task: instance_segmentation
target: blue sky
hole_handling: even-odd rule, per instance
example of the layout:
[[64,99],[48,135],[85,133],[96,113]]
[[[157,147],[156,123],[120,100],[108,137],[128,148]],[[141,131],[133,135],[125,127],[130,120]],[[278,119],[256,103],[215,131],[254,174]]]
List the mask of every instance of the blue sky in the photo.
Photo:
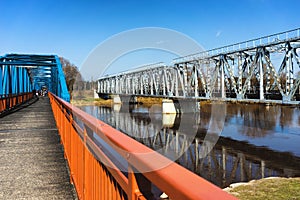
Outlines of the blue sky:
[[[80,67],[88,55],[97,45],[113,35],[133,28],[150,27],[161,27],[175,30],[190,36],[206,49],[210,49],[270,34],[300,27],[299,18],[299,12],[300,0],[294,0],[279,1],[275,0],[224,0],[220,1],[202,0],[144,0],[98,1],[88,0],[84,1],[26,0],[0,0],[1,11],[0,16],[0,54],[13,53],[32,53],[57,54],[68,59],[73,63]],[[151,61],[146,58],[145,63]],[[129,64],[124,62],[124,66]]]

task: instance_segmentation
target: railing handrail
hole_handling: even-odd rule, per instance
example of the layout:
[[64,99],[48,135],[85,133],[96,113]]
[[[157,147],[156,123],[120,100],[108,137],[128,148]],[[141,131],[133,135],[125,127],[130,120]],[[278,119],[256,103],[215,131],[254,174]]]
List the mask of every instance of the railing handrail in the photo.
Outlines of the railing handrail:
[[[54,95],[50,94],[66,109],[79,119],[96,134],[107,143],[126,160],[127,160],[129,164],[135,168],[140,172],[155,185],[170,196],[171,199],[237,199],[216,186],[186,169],[181,166],[149,148],[133,139],[96,118],[88,114],[76,107]],[[93,155],[97,157],[102,155]],[[94,142],[91,139],[90,142]],[[165,167],[161,166],[165,165]]]

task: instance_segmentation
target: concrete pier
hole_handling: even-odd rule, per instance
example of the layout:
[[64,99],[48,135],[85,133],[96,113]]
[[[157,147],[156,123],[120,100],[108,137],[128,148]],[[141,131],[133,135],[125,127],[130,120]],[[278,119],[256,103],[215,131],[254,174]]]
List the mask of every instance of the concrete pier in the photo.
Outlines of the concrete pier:
[[162,104],[162,113],[165,114],[175,114],[179,111],[176,111],[175,104],[174,106],[173,100],[167,99],[163,99]]

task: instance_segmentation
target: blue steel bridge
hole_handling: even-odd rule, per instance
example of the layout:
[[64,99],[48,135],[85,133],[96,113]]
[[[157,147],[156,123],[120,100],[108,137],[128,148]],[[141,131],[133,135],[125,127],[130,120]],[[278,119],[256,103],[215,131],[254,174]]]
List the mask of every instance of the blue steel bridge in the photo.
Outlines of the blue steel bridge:
[[31,92],[34,90],[41,90],[44,86],[51,92],[57,95],[67,101],[70,101],[70,98],[61,64],[58,56],[54,55],[36,55],[8,54],[0,57],[0,66],[1,68],[0,73],[1,77],[0,92],[1,98],[10,95],[14,95]]

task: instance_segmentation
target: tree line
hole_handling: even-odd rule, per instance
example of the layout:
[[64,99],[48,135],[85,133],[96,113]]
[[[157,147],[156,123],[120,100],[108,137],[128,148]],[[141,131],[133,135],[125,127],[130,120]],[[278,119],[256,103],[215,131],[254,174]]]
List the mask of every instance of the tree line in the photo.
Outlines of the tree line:
[[79,91],[82,90],[91,90],[96,89],[97,84],[96,81],[85,81],[80,72],[77,66],[72,63],[67,59],[62,57],[60,57],[60,61],[64,72],[65,77],[68,90],[71,95],[75,89]]

